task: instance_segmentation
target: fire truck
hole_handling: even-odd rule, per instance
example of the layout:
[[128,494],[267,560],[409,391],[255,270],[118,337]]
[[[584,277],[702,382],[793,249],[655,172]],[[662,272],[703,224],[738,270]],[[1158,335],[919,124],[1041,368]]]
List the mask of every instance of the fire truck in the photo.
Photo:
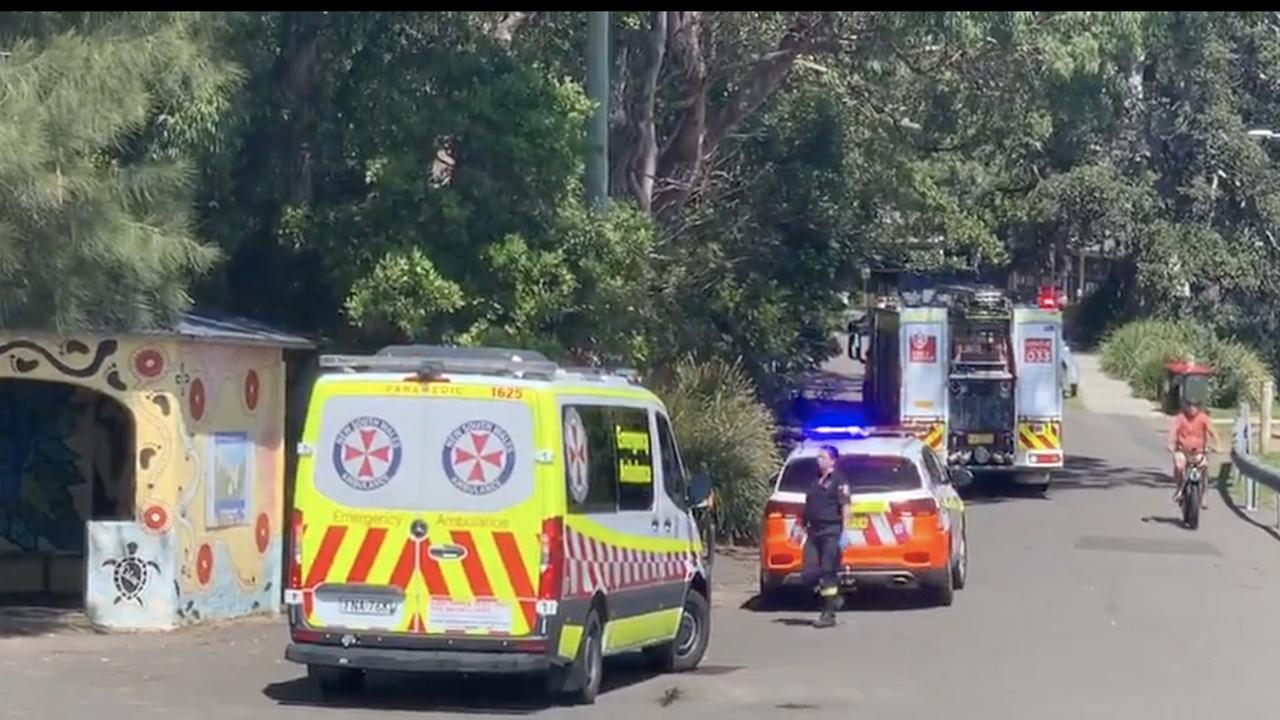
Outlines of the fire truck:
[[1047,490],[1053,471],[1063,468],[1062,429],[1063,406],[1062,317],[1055,303],[1040,301],[1034,306],[1015,305],[1005,293],[993,287],[948,286],[873,308],[850,329],[849,356],[864,363],[863,400],[872,424],[910,427],[950,466],[963,466],[975,474],[1010,473],[1020,483]]

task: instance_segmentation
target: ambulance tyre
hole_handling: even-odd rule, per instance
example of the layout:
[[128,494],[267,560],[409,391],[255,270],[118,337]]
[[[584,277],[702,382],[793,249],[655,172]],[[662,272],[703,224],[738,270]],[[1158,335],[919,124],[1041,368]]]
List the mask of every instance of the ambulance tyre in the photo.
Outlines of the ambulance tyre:
[[319,665],[307,665],[308,676],[318,687],[323,695],[327,697],[334,697],[357,694],[364,688],[365,674],[362,670]]
[[676,638],[672,642],[644,649],[644,655],[658,671],[665,673],[674,673],[687,672],[696,668],[701,661],[708,646],[710,625],[710,608],[705,596],[697,589],[691,588],[687,593]]
[[553,671],[549,680],[553,693],[561,694],[568,703],[582,705],[593,705],[599,692],[603,670],[603,625],[597,608],[593,607],[589,612],[583,627],[583,634],[578,657],[574,663],[558,672]]

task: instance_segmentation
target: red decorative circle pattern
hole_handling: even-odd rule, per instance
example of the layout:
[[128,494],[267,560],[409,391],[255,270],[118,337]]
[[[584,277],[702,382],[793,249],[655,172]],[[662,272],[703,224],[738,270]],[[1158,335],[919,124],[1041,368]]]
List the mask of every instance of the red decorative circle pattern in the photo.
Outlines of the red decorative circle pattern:
[[210,545],[206,543],[200,546],[197,554],[196,571],[197,579],[202,586],[206,585],[210,582],[213,571],[213,551]]
[[142,514],[142,521],[144,529],[149,532],[155,534],[159,534],[168,530],[170,525],[170,515],[167,509],[163,505],[157,504],[153,504],[146,507]]
[[205,411],[206,400],[204,384],[201,379],[197,378],[191,382],[188,393],[188,398],[191,416],[194,420],[199,421],[203,418]]
[[260,396],[260,381],[258,373],[254,369],[250,369],[246,374],[244,382],[244,400],[247,408],[251,411],[256,410]]
[[158,350],[154,348],[146,348],[139,351],[134,357],[134,369],[141,378],[153,379],[163,374],[165,363],[164,355]]
[[255,540],[259,553],[265,553],[270,543],[270,534],[271,530],[270,518],[265,512],[258,516],[255,526]]

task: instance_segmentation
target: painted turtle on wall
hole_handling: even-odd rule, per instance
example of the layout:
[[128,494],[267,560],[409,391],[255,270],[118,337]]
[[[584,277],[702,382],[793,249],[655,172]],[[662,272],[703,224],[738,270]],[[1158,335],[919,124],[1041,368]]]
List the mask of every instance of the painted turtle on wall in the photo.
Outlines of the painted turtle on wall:
[[113,568],[112,578],[117,594],[113,604],[117,605],[125,601],[132,601],[143,607],[141,595],[147,586],[152,571],[159,572],[160,568],[156,562],[143,559],[137,555],[138,547],[137,542],[127,542],[126,553],[122,558],[105,560],[102,568]]

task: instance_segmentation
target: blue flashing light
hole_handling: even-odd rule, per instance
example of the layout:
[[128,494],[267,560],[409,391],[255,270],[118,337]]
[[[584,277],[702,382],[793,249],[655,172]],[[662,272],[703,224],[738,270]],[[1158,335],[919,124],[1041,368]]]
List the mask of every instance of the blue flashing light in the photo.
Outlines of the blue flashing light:
[[855,426],[836,426],[825,425],[809,428],[805,433],[815,437],[829,437],[866,438],[870,436],[869,431],[863,427]]

